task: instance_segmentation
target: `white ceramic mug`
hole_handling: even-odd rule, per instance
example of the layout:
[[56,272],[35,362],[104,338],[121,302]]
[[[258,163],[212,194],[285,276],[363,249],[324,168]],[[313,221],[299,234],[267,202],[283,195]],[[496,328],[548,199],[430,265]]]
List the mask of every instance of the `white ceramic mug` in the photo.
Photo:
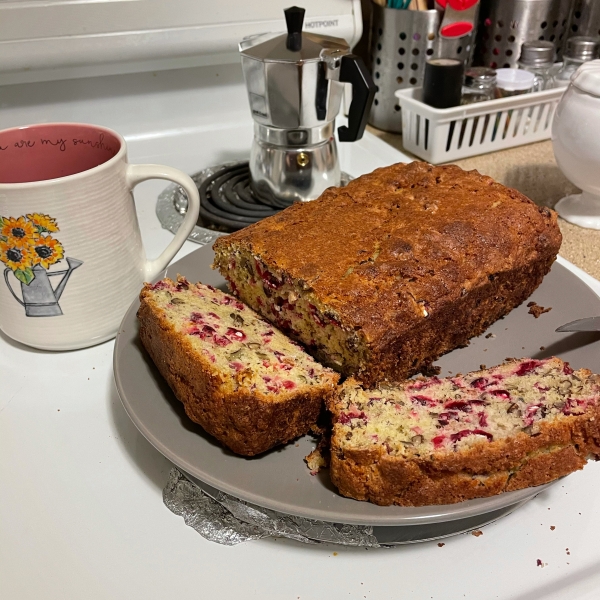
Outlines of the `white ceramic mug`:
[[[197,221],[199,210],[199,194],[191,178],[177,169],[158,165],[131,165],[127,163],[126,143],[118,133],[99,126],[73,123],[50,123],[17,128],[0,131],[0,329],[11,338],[33,347],[50,350],[70,350],[93,345],[114,337],[124,313],[139,292],[143,282],[151,280],[163,270],[181,247]],[[188,197],[189,207],[182,225],[172,241],[156,260],[146,260],[132,194],[133,187],[143,181],[154,178],[170,180],[182,186]]]

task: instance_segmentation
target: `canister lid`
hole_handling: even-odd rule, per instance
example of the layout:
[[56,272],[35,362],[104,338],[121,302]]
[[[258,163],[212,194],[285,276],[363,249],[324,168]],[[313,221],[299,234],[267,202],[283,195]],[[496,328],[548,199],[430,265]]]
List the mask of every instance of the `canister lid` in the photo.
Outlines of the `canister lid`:
[[519,61],[525,65],[530,66],[543,66],[547,64],[553,64],[555,59],[555,48],[553,43],[549,41],[540,40],[538,41],[531,41],[523,43],[521,49],[521,53]]
[[583,63],[572,77],[571,81],[572,85],[585,92],[591,95],[600,97],[600,60],[594,60]]
[[582,60],[590,60],[598,57],[599,39],[587,36],[573,36],[567,40],[566,50],[564,54],[564,57]]
[[498,88],[509,91],[522,91],[529,90],[533,87],[535,80],[535,75],[531,72],[520,69],[506,68],[496,69],[496,84]]

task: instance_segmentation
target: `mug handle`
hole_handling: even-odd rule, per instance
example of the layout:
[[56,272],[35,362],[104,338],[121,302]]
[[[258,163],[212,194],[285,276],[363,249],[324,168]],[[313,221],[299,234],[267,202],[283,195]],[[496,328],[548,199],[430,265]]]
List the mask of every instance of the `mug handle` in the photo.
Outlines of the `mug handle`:
[[149,179],[162,179],[171,181],[179,185],[185,190],[188,200],[188,208],[184,219],[173,239],[159,257],[154,260],[147,260],[144,269],[144,281],[152,281],[163,270],[164,270],[182,246],[196,225],[199,214],[200,203],[198,190],[191,177],[179,170],[168,166],[149,164],[127,164],[126,179],[130,191],[138,184]]

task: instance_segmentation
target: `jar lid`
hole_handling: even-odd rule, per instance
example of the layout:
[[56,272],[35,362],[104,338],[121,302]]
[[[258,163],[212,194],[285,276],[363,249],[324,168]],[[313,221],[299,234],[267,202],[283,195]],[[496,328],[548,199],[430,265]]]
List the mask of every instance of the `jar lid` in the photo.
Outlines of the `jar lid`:
[[555,48],[553,43],[549,41],[540,40],[538,41],[531,41],[523,43],[521,47],[521,53],[519,61],[525,65],[534,67],[537,66],[543,66],[547,64],[553,64],[555,59]]
[[590,60],[598,57],[599,39],[587,36],[575,36],[569,38],[567,41],[566,50],[564,54],[564,57],[582,60]]
[[600,60],[594,60],[583,63],[572,77],[571,81],[572,85],[585,92],[591,95],[600,97]]
[[465,83],[467,86],[475,84],[490,85],[494,84],[496,81],[496,72],[494,69],[486,67],[471,67],[465,71]]
[[535,80],[535,75],[531,72],[520,69],[506,68],[496,69],[497,87],[509,91],[522,91],[529,90],[533,87]]

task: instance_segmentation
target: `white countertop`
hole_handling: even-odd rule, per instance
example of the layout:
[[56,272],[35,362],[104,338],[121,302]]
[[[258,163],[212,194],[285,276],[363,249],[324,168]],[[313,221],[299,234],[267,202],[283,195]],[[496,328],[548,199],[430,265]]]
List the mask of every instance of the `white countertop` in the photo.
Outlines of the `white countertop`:
[[[200,598],[315,599],[430,599],[592,600],[600,595],[600,549],[596,541],[600,525],[600,464],[594,463],[553,486],[514,513],[483,529],[480,537],[467,534],[435,542],[385,549],[360,549],[268,539],[227,547],[206,541],[163,505],[161,493],[172,465],[145,440],[127,416],[118,397],[112,377],[112,341],[85,350],[62,353],[41,352],[16,344],[0,333],[0,567],[0,598],[10,600],[136,600]],[[181,130],[176,137],[155,142],[129,135],[131,159],[138,162],[166,162],[191,172],[205,165],[206,151],[204,144],[182,144]],[[165,183],[152,182],[141,185],[136,197],[144,239],[150,255],[156,255],[172,237],[162,230],[154,214],[155,198]],[[385,163],[403,159],[400,154],[368,135],[362,144],[344,147],[341,167],[356,175]],[[241,158],[247,155],[249,124],[234,123],[227,134],[230,151],[218,160]],[[583,278],[600,294],[600,283],[583,274]],[[179,257],[198,247],[188,242]]]
[[[432,542],[389,549],[370,550],[321,545],[306,545],[284,540],[263,540],[227,547],[208,542],[162,505],[161,493],[171,466],[138,432],[123,409],[114,386],[111,365],[113,342],[71,353],[41,353],[13,344],[4,335],[0,340],[0,374],[2,385],[0,408],[0,478],[4,483],[0,500],[0,564],[1,598],[24,600],[198,598],[442,598],[508,598],[521,600],[597,598],[600,579],[596,539],[600,521],[600,465],[594,463],[564,480],[511,515],[483,529],[483,536],[461,535],[444,540],[443,548]],[[535,565],[538,558],[548,564],[541,568]]]

